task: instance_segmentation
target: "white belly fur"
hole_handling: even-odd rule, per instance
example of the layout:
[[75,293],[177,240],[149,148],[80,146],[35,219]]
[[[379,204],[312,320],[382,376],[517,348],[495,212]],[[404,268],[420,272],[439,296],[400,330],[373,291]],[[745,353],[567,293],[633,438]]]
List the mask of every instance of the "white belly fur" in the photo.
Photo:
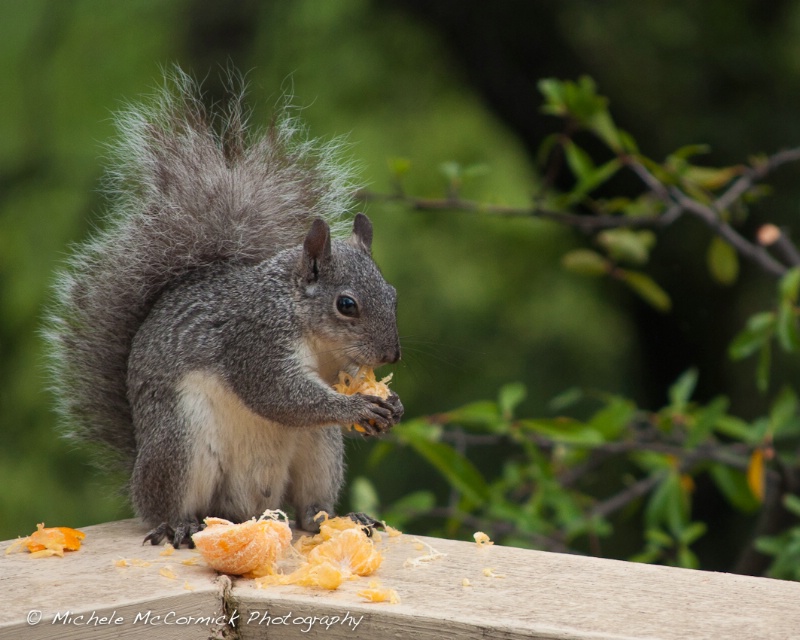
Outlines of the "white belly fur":
[[302,430],[289,429],[264,419],[249,410],[217,375],[202,371],[194,371],[184,377],[179,387],[181,407],[195,435],[194,448],[186,485],[185,514],[203,517],[211,515],[243,520],[259,515],[266,509],[279,509],[289,481],[289,470]]

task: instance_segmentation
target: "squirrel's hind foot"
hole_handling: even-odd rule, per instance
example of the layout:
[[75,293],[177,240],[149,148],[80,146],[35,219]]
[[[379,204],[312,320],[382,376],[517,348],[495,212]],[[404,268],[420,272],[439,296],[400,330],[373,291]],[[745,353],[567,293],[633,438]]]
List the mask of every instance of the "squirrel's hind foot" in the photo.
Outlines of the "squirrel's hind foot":
[[346,516],[361,526],[363,530],[368,537],[371,537],[375,529],[385,529],[384,523],[362,512],[351,512]]
[[165,538],[171,540],[173,547],[180,548],[185,542],[188,548],[194,548],[194,543],[191,536],[206,527],[196,520],[192,520],[179,523],[174,527],[165,521],[147,533],[142,544],[149,542],[155,546],[159,545]]

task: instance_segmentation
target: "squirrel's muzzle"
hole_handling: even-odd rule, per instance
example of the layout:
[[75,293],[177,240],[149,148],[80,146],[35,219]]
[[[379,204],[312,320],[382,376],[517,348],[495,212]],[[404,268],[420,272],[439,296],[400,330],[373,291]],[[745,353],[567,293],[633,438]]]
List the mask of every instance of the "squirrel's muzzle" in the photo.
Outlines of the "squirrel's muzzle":
[[401,350],[399,344],[397,344],[387,350],[383,355],[381,363],[384,364],[392,364],[398,362],[401,358]]

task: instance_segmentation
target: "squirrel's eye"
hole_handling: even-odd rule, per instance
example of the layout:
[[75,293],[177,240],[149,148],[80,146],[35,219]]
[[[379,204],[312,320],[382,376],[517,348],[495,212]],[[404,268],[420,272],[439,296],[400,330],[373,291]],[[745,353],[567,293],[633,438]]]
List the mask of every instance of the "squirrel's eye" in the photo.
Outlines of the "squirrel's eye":
[[337,311],[341,314],[347,317],[357,317],[359,312],[357,302],[351,297],[346,295],[342,295],[337,298],[336,305]]

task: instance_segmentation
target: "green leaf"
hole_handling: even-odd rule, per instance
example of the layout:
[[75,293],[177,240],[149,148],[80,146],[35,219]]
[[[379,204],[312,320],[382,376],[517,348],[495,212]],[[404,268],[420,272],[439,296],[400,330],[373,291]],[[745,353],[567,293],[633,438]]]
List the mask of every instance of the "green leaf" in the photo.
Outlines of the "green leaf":
[[598,110],[587,120],[587,127],[609,146],[609,148],[616,152],[622,151],[623,147],[617,128],[604,104],[603,108]]
[[715,429],[718,433],[743,442],[750,442],[750,438],[753,430],[750,424],[739,418],[726,415],[719,418],[716,422]]
[[713,463],[709,468],[709,473],[714,483],[728,502],[736,509],[746,514],[752,514],[760,508],[760,504],[752,494],[748,486],[745,474],[740,471],[719,463]]
[[767,555],[776,556],[782,553],[786,547],[787,539],[783,536],[761,536],[755,540],[754,545],[759,552]]
[[373,469],[377,468],[390,452],[394,449],[394,445],[384,440],[375,442],[369,454],[368,461],[367,463],[369,468]]
[[548,404],[548,408],[554,412],[559,412],[571,407],[581,401],[586,395],[582,388],[576,387],[572,387],[552,398]]
[[694,421],[685,442],[686,448],[692,448],[706,441],[719,422],[725,415],[729,405],[728,399],[724,397],[717,397],[703,409],[697,411],[694,416]]
[[572,172],[576,177],[580,181],[585,179],[595,172],[595,166],[589,155],[572,141],[568,140],[564,145],[565,156],[568,164]]
[[637,410],[635,405],[632,401],[619,397],[614,397],[606,406],[594,414],[587,424],[589,428],[594,430],[601,434],[606,441],[617,439],[623,432],[629,424],[634,419]]
[[710,149],[709,145],[703,144],[691,144],[681,147],[670,155],[669,157],[681,160],[686,160],[693,156],[705,154],[709,153]]
[[645,511],[645,522],[648,529],[662,525],[666,525],[668,529],[673,535],[677,535],[685,528],[688,523],[690,511],[690,502],[688,494],[682,485],[680,474],[674,468],[666,474],[665,478],[652,492]]
[[490,174],[490,166],[485,163],[479,163],[471,165],[465,167],[462,174],[464,178],[468,179],[472,179],[484,176]]
[[751,355],[760,349],[770,339],[775,328],[776,321],[774,312],[761,312],[750,317],[747,322],[745,327],[734,339],[728,348],[729,356],[734,360],[741,360]]
[[770,410],[769,417],[769,425],[767,433],[773,436],[778,435],[784,427],[796,418],[798,402],[797,396],[793,390],[788,386],[783,388],[774,401]]
[[608,273],[610,266],[608,260],[596,252],[588,249],[577,249],[568,252],[562,256],[561,262],[563,267],[569,271],[580,275],[593,276],[599,276]]
[[440,164],[440,172],[446,177],[450,183],[455,183],[459,182],[462,176],[462,169],[460,163],[453,161],[449,161]]
[[736,177],[741,174],[742,168],[737,166],[717,168],[694,166],[689,166],[682,173],[682,178],[687,181],[702,188],[710,191],[714,191],[723,187]]
[[781,279],[779,285],[779,291],[782,299],[787,300],[793,303],[797,302],[800,291],[800,267],[795,267],[787,272]]
[[759,353],[758,364],[756,372],[756,383],[758,390],[764,393],[768,390],[770,377],[771,359],[771,346],[769,342],[764,342],[761,346]]
[[410,172],[412,166],[411,159],[399,157],[392,157],[388,159],[389,170],[396,179],[400,179]]
[[671,307],[671,300],[668,294],[651,278],[644,273],[627,270],[619,269],[615,271],[615,275],[624,282],[640,297],[656,309],[663,312],[669,311]]
[[512,418],[515,408],[527,397],[527,391],[524,384],[517,382],[504,385],[499,392],[498,404],[504,418],[508,420]]
[[412,420],[405,421],[393,429],[393,432],[400,442],[404,444],[410,444],[412,440],[417,440],[421,439],[433,441],[441,440],[442,426],[438,424],[434,424],[422,418]]
[[661,547],[668,548],[673,545],[673,538],[668,534],[660,529],[652,528],[645,531],[645,537],[648,541]]
[[351,481],[350,490],[350,499],[353,510],[375,516],[380,512],[380,501],[376,490],[371,481],[362,476],[358,476]]
[[682,492],[679,475],[673,471],[668,473],[652,492],[648,501],[645,511],[645,523],[648,528],[655,528],[663,524],[668,525],[669,529],[674,532],[680,530],[683,521]]
[[656,236],[652,231],[646,230],[637,231],[630,229],[621,228],[601,232],[597,236],[597,241],[608,253],[612,259],[618,262],[627,262],[632,264],[641,265],[648,261],[650,253],[656,241]]
[[542,108],[542,112],[553,115],[562,116],[567,113],[567,109],[564,97],[564,86],[562,82],[556,79],[550,78],[540,79],[537,85],[540,92],[544,95],[546,102]]
[[595,168],[582,176],[570,194],[572,202],[578,202],[589,193],[605,182],[617,172],[622,166],[621,161],[614,157],[613,159]]
[[382,511],[382,517],[389,524],[396,527],[401,527],[410,520],[431,510],[435,505],[435,497],[433,493],[429,491],[422,490],[414,492],[403,497],[394,502]]
[[492,431],[496,431],[504,425],[505,421],[496,402],[490,401],[476,401],[450,411],[443,415],[445,419],[448,423],[457,424],[468,429],[474,429]]
[[591,77],[583,75],[579,78],[577,82],[548,79],[539,82],[539,88],[547,99],[547,104],[542,110],[546,113],[550,113],[558,115],[570,115],[584,127],[589,127],[591,118],[600,112],[606,110],[608,102],[606,98],[597,94],[595,81]]
[[632,135],[622,129],[618,129],[617,131],[621,146],[622,150],[629,154],[638,154],[638,146],[635,140]]
[[718,236],[713,236],[709,245],[707,253],[707,262],[709,270],[713,278],[719,283],[725,285],[731,285],[737,280],[739,272],[739,261],[737,252],[731,245]]
[[800,518],[800,497],[796,496],[797,495],[786,493],[783,498],[783,504],[785,508],[796,516]]
[[680,542],[686,545],[690,545],[705,534],[707,530],[707,525],[702,522],[695,522],[690,524],[680,532],[680,534],[678,538]]
[[687,405],[695,389],[698,378],[698,372],[696,368],[690,368],[681,375],[672,385],[669,389],[668,395],[670,402],[670,409],[677,413],[685,413]]
[[648,547],[647,549],[630,557],[629,560],[631,562],[647,564],[655,564],[661,559],[663,552],[660,548],[654,547]]
[[784,350],[790,353],[796,351],[800,348],[800,335],[798,332],[798,322],[794,303],[788,297],[784,297],[779,304],[776,325],[776,334],[779,343]]
[[679,567],[690,569],[698,569],[700,565],[699,560],[695,554],[686,546],[679,546],[677,554],[677,562]]
[[567,418],[558,418],[554,419],[538,419],[522,420],[518,423],[522,428],[545,436],[553,440],[567,444],[571,444],[587,446],[595,446],[603,443],[604,439],[601,433],[580,422]]
[[483,504],[488,500],[489,490],[484,478],[475,466],[465,457],[446,444],[439,442],[433,442],[425,439],[412,437],[408,442],[418,454],[431,464],[448,482],[451,486],[461,493],[474,504]]

